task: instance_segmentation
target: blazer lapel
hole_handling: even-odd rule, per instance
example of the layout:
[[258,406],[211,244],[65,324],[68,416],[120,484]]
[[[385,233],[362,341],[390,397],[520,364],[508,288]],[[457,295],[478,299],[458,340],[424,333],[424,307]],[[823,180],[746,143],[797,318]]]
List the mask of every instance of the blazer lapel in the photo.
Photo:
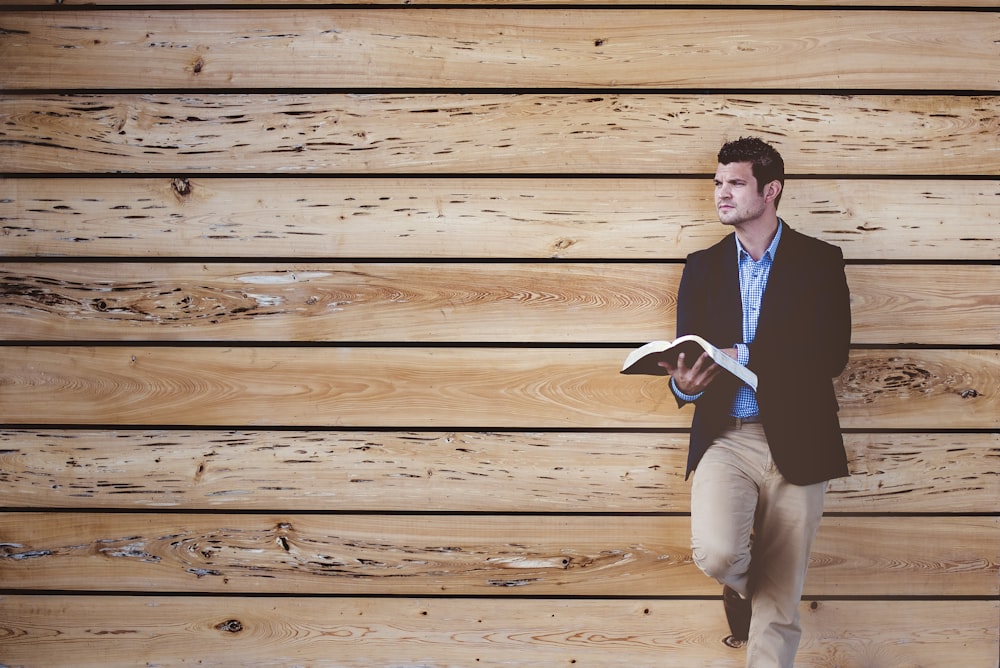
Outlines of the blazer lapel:
[[717,318],[719,329],[718,335],[712,335],[719,340],[713,342],[717,347],[726,348],[742,340],[742,299],[740,291],[738,261],[735,234],[728,235],[720,247],[720,257],[717,262],[718,270],[712,294],[713,303],[711,307]]
[[773,323],[788,322],[786,310],[793,301],[792,296],[794,291],[803,289],[802,279],[795,277],[799,273],[798,264],[801,260],[801,252],[798,246],[798,234],[783,222],[782,237],[769,275],[766,289],[762,300],[760,317],[758,324],[756,339],[762,334],[767,336]]

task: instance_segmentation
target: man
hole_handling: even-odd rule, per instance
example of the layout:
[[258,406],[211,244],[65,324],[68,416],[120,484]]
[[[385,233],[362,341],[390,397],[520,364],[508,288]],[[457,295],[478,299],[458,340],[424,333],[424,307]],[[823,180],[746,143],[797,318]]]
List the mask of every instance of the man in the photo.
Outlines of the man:
[[715,179],[715,203],[720,221],[735,230],[718,244],[689,256],[681,279],[677,307],[677,335],[699,334],[758,374],[757,392],[702,355],[697,359],[678,358],[676,367],[661,363],[671,375],[670,385],[679,405],[695,404],[686,474],[693,474],[691,509],[693,559],[701,570],[724,585],[723,598],[735,645],[746,643],[748,668],[792,667],[801,635],[798,608],[813,540],[822,515],[827,480],[849,474],[832,381],[847,364],[851,330],[849,294],[841,249],[793,230],[776,215],[784,184],[784,164],[777,150],[757,138],[740,138],[721,147]]

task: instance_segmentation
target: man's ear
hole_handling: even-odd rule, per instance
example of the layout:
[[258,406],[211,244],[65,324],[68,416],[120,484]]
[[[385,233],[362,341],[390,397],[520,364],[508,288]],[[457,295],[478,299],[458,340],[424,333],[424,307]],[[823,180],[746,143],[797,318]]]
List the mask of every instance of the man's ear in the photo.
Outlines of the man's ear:
[[766,201],[772,202],[776,200],[782,191],[782,186],[781,182],[777,180],[774,180],[765,185],[764,194]]

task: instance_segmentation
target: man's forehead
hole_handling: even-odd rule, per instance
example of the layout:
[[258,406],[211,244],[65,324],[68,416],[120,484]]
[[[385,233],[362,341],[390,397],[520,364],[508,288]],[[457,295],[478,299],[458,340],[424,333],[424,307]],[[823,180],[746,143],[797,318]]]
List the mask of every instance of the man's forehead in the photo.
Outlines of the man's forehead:
[[752,180],[754,179],[752,167],[752,163],[748,162],[733,162],[725,164],[719,163],[716,172],[716,178],[722,180],[729,179]]

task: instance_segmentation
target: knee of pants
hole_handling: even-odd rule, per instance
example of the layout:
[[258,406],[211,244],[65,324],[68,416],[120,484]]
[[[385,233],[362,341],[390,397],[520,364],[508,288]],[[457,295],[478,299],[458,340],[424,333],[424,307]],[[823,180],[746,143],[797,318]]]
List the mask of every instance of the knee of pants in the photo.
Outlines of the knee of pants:
[[703,573],[718,580],[724,580],[732,576],[739,576],[747,571],[749,560],[749,553],[744,554],[733,550],[725,549],[713,549],[701,546],[693,548],[692,557],[695,564]]

